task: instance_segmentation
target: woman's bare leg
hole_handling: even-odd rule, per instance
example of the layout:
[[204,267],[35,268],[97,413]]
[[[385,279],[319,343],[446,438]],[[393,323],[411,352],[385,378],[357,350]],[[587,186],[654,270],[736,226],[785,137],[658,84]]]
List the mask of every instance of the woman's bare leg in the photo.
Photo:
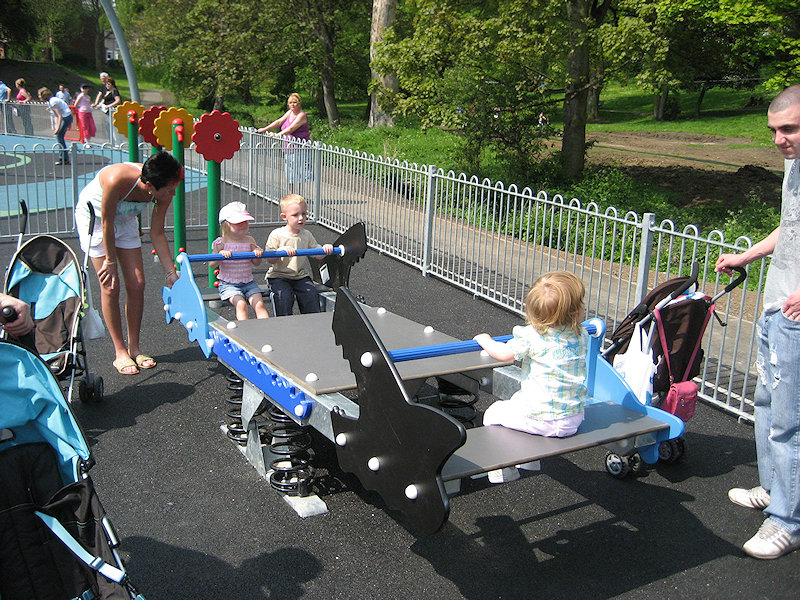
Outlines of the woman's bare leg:
[[[131,359],[123,335],[121,320],[120,297],[120,281],[118,276],[114,287],[108,287],[98,280],[101,296],[101,307],[104,320],[115,349],[115,362],[122,359]],[[105,256],[101,257],[92,257],[91,259],[96,272],[102,268],[105,260]]]
[[126,318],[128,333],[128,344],[127,349],[130,357],[135,357],[141,354],[140,341],[141,324],[143,315],[145,280],[143,266],[142,252],[140,248],[128,249],[117,248],[117,259],[120,271],[123,278],[126,292]]

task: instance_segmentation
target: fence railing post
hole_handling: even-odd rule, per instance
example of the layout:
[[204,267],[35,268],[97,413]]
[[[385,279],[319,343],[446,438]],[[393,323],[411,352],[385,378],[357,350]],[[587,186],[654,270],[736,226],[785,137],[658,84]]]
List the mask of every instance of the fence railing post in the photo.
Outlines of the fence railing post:
[[246,147],[248,152],[247,157],[247,190],[248,196],[255,195],[254,190],[254,153],[253,132],[249,127],[246,131],[246,140],[247,138]]
[[427,187],[424,209],[424,227],[423,252],[421,269],[424,276],[427,276],[431,262],[432,262],[433,226],[435,211],[435,205],[437,178],[436,173],[437,169],[436,165],[428,165]]
[[635,297],[635,301],[637,304],[641,302],[647,293],[648,289],[650,266],[654,234],[652,230],[655,220],[655,213],[643,213],[641,224],[639,225],[641,233],[639,255],[639,259]]
[[322,185],[321,161],[322,155],[321,145],[319,141],[314,141],[311,148],[312,154],[312,169],[314,185],[314,203],[313,212],[316,223],[320,221],[322,217],[321,213],[322,205],[321,193]]

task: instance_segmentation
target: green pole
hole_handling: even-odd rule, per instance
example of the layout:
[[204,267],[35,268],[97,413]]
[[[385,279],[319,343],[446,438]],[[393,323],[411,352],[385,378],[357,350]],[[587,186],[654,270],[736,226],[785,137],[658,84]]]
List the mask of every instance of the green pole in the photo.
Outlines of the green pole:
[[[208,227],[208,252],[212,253],[212,243],[220,234],[220,225],[217,217],[221,207],[221,186],[220,163],[209,159],[207,162],[207,182],[208,186],[207,201]],[[213,269],[209,266],[209,288],[213,288],[215,280],[217,279]]]
[[127,112],[128,120],[128,131],[129,153],[129,161],[135,163],[139,163],[138,138],[138,117],[135,110],[131,110]]
[[[185,192],[185,179],[180,182],[176,190],[174,201],[174,211],[173,215],[174,223],[174,251],[175,255],[185,250],[186,246]],[[173,157],[182,165],[184,165],[184,125],[182,119],[175,119],[172,124],[173,142]]]

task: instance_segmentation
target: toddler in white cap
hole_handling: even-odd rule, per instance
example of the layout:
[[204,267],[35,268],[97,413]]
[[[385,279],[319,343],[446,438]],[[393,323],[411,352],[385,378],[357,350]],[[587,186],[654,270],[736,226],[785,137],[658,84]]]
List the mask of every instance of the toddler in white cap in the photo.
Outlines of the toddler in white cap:
[[263,251],[249,234],[249,222],[254,220],[242,202],[230,202],[221,208],[219,215],[222,233],[212,244],[212,252],[229,259],[232,253],[253,252],[257,258],[249,259],[215,261],[210,263],[211,268],[219,266],[219,293],[222,300],[228,300],[235,308],[237,320],[248,320],[248,302],[253,308],[258,319],[269,317],[259,286],[253,279],[252,267],[261,264]]

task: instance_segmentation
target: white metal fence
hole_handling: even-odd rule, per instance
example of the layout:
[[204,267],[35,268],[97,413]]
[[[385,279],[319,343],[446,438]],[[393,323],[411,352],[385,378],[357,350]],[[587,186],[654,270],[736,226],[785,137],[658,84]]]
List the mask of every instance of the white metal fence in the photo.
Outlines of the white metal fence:
[[[672,220],[656,221],[656,215],[621,214],[615,209],[602,210],[595,204],[584,205],[577,199],[568,199],[442,170],[434,166],[409,163],[317,143],[295,143],[292,148],[302,150],[314,180],[288,185],[285,164],[285,141],[245,129],[240,152],[222,165],[223,201],[245,201],[259,224],[279,224],[278,200],[290,190],[307,197],[314,221],[340,232],[359,221],[365,223],[371,247],[521,315],[524,296],[531,282],[540,274],[555,269],[568,269],[582,278],[588,288],[588,315],[604,318],[611,332],[649,290],[668,279],[688,275],[693,261],[700,262],[699,288],[713,297],[729,282],[712,271],[719,252],[740,251],[752,245],[747,237],[728,242],[718,230],[703,236],[693,225],[677,231]],[[47,157],[54,158],[54,147],[44,143],[33,149],[3,147],[0,136],[0,154],[21,167],[0,169],[0,237],[17,235],[16,198],[34,189],[38,196],[25,198],[39,217],[33,219],[31,233],[71,233],[71,209],[82,185],[104,164],[127,159],[127,151],[107,146],[87,149],[73,144],[73,161],[68,173],[53,169]],[[755,381],[755,330],[766,266],[761,260],[750,267],[751,290],[743,286],[721,297],[716,308],[721,321],[711,320],[704,342],[706,356],[700,378],[702,399],[751,422]],[[187,174],[186,227],[206,227],[205,159],[190,149],[185,152]]]

